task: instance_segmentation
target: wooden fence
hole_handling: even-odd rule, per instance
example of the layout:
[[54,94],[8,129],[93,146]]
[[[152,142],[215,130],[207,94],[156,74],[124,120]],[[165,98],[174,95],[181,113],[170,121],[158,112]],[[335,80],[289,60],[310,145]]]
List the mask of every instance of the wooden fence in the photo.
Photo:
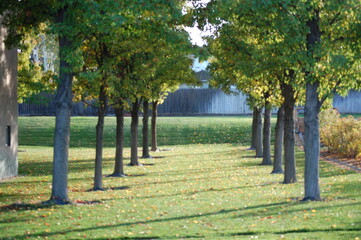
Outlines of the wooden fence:
[[[178,91],[169,94],[168,98],[159,107],[159,115],[185,116],[200,115],[244,115],[252,113],[246,103],[246,98],[244,94],[232,95],[228,95],[218,89],[179,89]],[[347,97],[343,98],[337,95],[334,99],[334,106],[342,113],[361,113],[361,92],[351,91]],[[19,104],[19,115],[31,115],[50,116],[55,115],[55,110],[54,97],[49,95],[49,101],[45,104],[31,104],[27,103]],[[93,106],[86,106],[81,102],[73,103],[72,115],[87,116],[93,116],[97,115],[97,108]],[[113,109],[109,108],[108,114],[114,114]]]
[[361,112],[361,92],[352,90],[349,93],[346,97],[342,97],[338,95],[335,96],[333,100],[333,106],[338,109],[339,113],[352,114],[360,114]]
[[[24,116],[54,116],[55,114],[55,105],[54,96],[49,95],[46,100],[42,103],[25,103],[19,104],[19,115]],[[72,104],[72,115],[79,116],[96,116],[97,114],[97,108],[94,106],[88,106],[86,105],[82,102],[77,102]]]
[[179,89],[179,90],[169,95],[163,104],[159,106],[159,111],[158,111],[160,115],[193,115],[238,115],[251,114],[252,112],[249,108],[246,103],[246,96],[242,94],[232,95],[227,95],[222,91],[218,89]]

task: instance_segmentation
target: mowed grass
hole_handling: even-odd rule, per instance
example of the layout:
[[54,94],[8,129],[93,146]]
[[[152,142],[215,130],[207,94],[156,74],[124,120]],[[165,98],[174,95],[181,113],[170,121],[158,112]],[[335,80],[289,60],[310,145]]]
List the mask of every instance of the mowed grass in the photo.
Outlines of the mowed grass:
[[[250,131],[251,117],[160,117],[158,120],[158,139],[159,145],[181,145],[203,143],[236,143],[247,144],[250,140]],[[19,142],[20,146],[53,146],[53,139],[55,120],[53,117],[24,117],[19,119]],[[95,145],[95,135],[96,117],[73,117],[71,124],[71,136],[70,147],[86,147],[93,148]],[[115,142],[116,126],[115,117],[108,117],[105,119],[104,142],[104,147],[115,147]],[[125,117],[125,146],[130,147],[130,117]],[[141,144],[141,122],[140,120],[139,131],[139,144]]]
[[[96,118],[72,118],[72,139],[69,160],[69,196],[75,204],[63,206],[49,206],[40,203],[49,199],[51,190],[52,152],[51,142],[54,118],[20,118],[20,130],[19,177],[0,183],[1,225],[0,239],[184,239],[361,239],[361,175],[321,161],[321,188],[323,201],[315,202],[302,202],[303,190],[303,151],[297,150],[297,159],[298,183],[289,185],[282,184],[283,176],[270,174],[272,166],[259,166],[261,159],[253,157],[255,152],[248,150],[251,118],[227,117],[159,118],[160,147],[163,151],[152,153],[153,159],[139,159],[144,165],[140,167],[125,166],[125,171],[129,176],[125,178],[108,178],[104,176],[112,173],[114,151],[112,139],[115,119],[111,117],[107,118],[106,140],[104,154],[103,184],[106,190],[97,192],[89,191],[93,185],[94,150],[92,146]],[[125,163],[129,163],[129,148],[125,148]]]

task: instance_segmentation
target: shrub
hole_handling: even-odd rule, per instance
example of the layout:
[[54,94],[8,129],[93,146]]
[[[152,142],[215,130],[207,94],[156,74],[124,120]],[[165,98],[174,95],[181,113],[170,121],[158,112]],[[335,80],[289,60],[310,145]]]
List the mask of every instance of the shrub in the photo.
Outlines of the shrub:
[[336,109],[331,109],[321,112],[320,117],[320,134],[321,142],[326,146],[330,152],[340,153],[345,156],[353,158],[357,157],[361,155],[361,121],[351,116],[345,117],[347,118],[342,118]]

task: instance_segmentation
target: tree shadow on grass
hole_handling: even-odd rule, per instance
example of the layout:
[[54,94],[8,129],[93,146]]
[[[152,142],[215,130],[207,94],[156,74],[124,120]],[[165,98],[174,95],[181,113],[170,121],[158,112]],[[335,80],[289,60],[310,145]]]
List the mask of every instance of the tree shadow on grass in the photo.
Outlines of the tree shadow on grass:
[[133,240],[131,239],[138,240],[147,240],[158,239],[162,239],[161,237],[157,236],[152,236],[154,237],[148,236],[150,237],[123,237],[107,238],[109,237],[105,238],[92,238],[95,240],[108,240],[112,239],[127,240]]
[[[142,183],[143,186],[148,185],[154,185],[165,184],[178,183],[190,181],[194,181],[197,182],[201,180],[218,179],[221,177],[201,177],[195,178],[183,177],[185,178],[174,180],[160,181],[146,182]],[[139,184],[134,184],[134,186],[138,185]],[[132,183],[131,186],[133,186]]]
[[[30,161],[29,162],[25,161],[20,164],[19,173],[20,175],[33,176],[48,176],[52,175],[53,167],[53,162],[51,161],[37,162],[35,165],[34,162]],[[69,172],[74,172],[78,173],[84,171],[84,169],[92,169],[94,166],[94,159],[84,159],[80,160],[69,160]],[[103,158],[103,162],[104,166],[108,164],[112,164],[114,160],[113,158]]]
[[0,207],[0,212],[18,211],[36,210],[39,209],[46,209],[50,207],[50,205],[48,204],[43,204],[39,202],[39,203],[34,204],[22,203],[15,203],[7,205]]
[[198,190],[192,191],[180,192],[172,194],[153,195],[151,196],[138,196],[132,197],[135,199],[148,199],[155,198],[170,197],[183,195],[187,196],[191,196],[196,194],[210,192],[220,192],[232,190],[249,188],[252,186],[244,186],[242,187],[225,188],[221,188],[219,189],[213,188]]
[[320,177],[323,178],[338,176],[354,174],[358,174],[353,171],[348,169],[344,169],[340,166],[332,166],[330,162],[322,160],[320,162]]
[[[231,209],[221,209],[223,210],[202,214],[201,216],[198,214],[181,216],[177,217],[161,218],[141,221],[127,222],[117,224],[109,225],[95,226],[86,228],[72,229],[67,229],[63,231],[43,232],[24,235],[19,235],[11,236],[11,238],[20,239],[26,239],[30,237],[48,237],[70,233],[76,233],[96,230],[109,229],[126,226],[131,226],[141,224],[148,224],[161,222],[165,222],[183,220],[187,220],[203,217],[227,214],[244,210],[237,208],[233,208]],[[252,208],[264,208],[272,206],[283,205],[288,204],[285,202],[280,202],[282,203],[265,204],[249,207]],[[138,237],[137,239],[142,239]],[[179,237],[176,238],[179,239]]]
[[120,186],[118,187],[112,187],[104,188],[100,190],[89,189],[84,191],[84,192],[88,192],[101,191],[113,191],[126,190],[132,188],[128,186]]
[[272,231],[264,232],[265,231],[259,232],[241,232],[229,234],[229,235],[234,237],[241,236],[250,235],[267,234],[267,233],[271,234],[275,234],[279,235],[282,234],[303,233],[308,233],[327,232],[356,232],[361,231],[361,228],[359,227],[357,228],[346,228],[348,229],[342,228],[335,228],[315,229],[309,229],[305,228],[293,230],[284,231],[270,232]]
[[361,227],[358,227],[354,228],[334,228],[316,229],[309,229],[305,228],[292,230],[285,231],[275,232],[275,234],[284,234],[295,233],[316,232],[338,232],[343,231],[341,232],[350,231],[361,231]]
[[160,239],[204,239],[208,236],[200,235],[186,235],[182,236],[171,236],[161,237],[157,236],[141,237],[124,237],[106,238],[95,238],[93,239],[100,240],[116,239],[125,240],[133,240],[131,239],[139,240],[143,240]]
[[[287,202],[280,202],[278,203],[266,204],[262,204],[240,209],[241,208],[236,208],[224,209],[217,211],[213,212],[205,213],[200,216],[199,214],[179,216],[180,217],[174,217],[153,219],[141,221],[125,222],[117,224],[109,225],[96,226],[84,228],[74,229],[66,229],[62,231],[44,232],[30,234],[24,235],[17,235],[11,236],[11,238],[20,239],[26,239],[30,237],[49,237],[59,235],[63,235],[69,233],[78,233],[82,232],[98,230],[111,229],[126,226],[131,226],[141,224],[148,224],[162,222],[166,222],[182,220],[189,220],[201,217],[205,217],[235,213],[239,212],[238,216],[245,215],[249,213],[242,211],[247,211],[251,209],[261,209],[272,208],[276,210],[283,206],[285,207],[291,205],[302,204],[304,203],[298,202],[291,203]],[[270,231],[261,233],[278,234],[282,234],[298,232],[305,232],[334,231],[360,231],[361,229],[359,226],[354,228],[346,229],[337,228],[325,229],[303,229],[284,231],[280,231],[274,232]],[[262,232],[244,231],[246,232],[240,232],[228,234],[219,234],[225,236],[237,236],[257,234]],[[142,239],[142,237],[137,237],[134,239]],[[151,238],[145,237],[144,239],[153,239]],[[351,204],[345,204],[339,206],[349,205]],[[185,237],[179,236],[177,239]],[[296,211],[301,211],[300,209]],[[173,237],[170,236],[169,239]]]
[[42,209],[48,209],[56,207],[60,207],[62,205],[94,205],[101,204],[104,202],[97,200],[77,200],[69,201],[68,203],[60,205],[51,200],[42,202],[34,203],[25,203],[19,202],[7,205],[1,206],[0,208],[0,212],[21,211],[35,210]]
[[[51,180],[40,180],[36,181],[34,180],[31,180],[27,181],[22,181],[6,182],[2,182],[1,184],[2,186],[6,186],[16,184],[39,184],[41,183],[46,184],[51,183]],[[83,181],[85,179],[92,179],[92,177],[83,177],[79,178],[69,178],[69,182],[78,181]],[[27,176],[31,176],[33,175],[29,175]]]
[[[178,175],[186,176],[190,174],[195,174],[208,173],[211,171],[220,170],[213,167],[207,167],[201,166],[198,168],[186,169],[178,170],[180,171],[175,170],[163,171],[161,172],[163,176]],[[234,170],[236,170],[234,169],[240,166],[233,166],[225,167],[223,166],[219,168],[223,171]]]
[[[305,202],[300,199],[292,202],[286,202],[273,205],[271,204],[267,207],[267,211],[263,211],[261,208],[259,212],[257,212],[257,216],[261,217],[274,216],[278,215],[280,213],[284,214],[287,213],[301,212],[305,210],[308,211],[312,209],[313,210],[318,210],[329,209],[329,205],[322,206],[316,207],[309,207],[309,206],[308,202]],[[347,203],[349,204],[345,204],[333,205],[333,207],[357,206],[361,204],[359,203]],[[296,206],[300,205],[305,207],[301,209],[286,209],[286,207],[294,206],[298,205]],[[236,215],[232,218],[241,218],[247,216],[248,213],[241,213],[243,214]],[[257,208],[257,206],[251,206],[244,209],[244,210]]]
[[[21,218],[21,220],[18,216],[16,219],[12,218],[2,218],[4,219],[0,220],[0,224],[13,223],[18,223],[20,224],[28,221],[28,219]],[[2,213],[3,211],[0,210]]]
[[[213,155],[217,155],[221,153],[225,155],[233,155],[235,154],[234,150],[222,150],[216,151],[212,150],[211,152],[207,152],[207,151],[197,153],[191,152],[187,153],[177,154],[166,156],[167,157],[183,157],[188,156],[205,155],[209,156]],[[217,161],[220,159],[215,159],[212,161]],[[188,150],[191,151],[193,150]],[[211,158],[210,156],[209,158]]]

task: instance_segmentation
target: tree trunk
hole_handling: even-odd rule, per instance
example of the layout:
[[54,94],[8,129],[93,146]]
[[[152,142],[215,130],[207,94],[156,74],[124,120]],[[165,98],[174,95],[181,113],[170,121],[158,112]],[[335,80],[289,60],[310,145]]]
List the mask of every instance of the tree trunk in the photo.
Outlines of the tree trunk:
[[256,156],[254,157],[262,157],[263,155],[263,151],[262,138],[263,140],[262,133],[262,108],[258,108],[257,106],[256,116],[257,114],[257,123],[256,140]]
[[319,115],[320,107],[317,90],[318,88],[318,82],[312,84],[307,82],[306,88],[306,92],[305,115],[304,119],[305,125],[305,143],[304,147],[305,151],[305,196],[304,200],[321,200],[320,194],[319,177],[319,162],[320,148],[319,125]]
[[98,119],[98,121],[96,127],[96,148],[95,167],[94,182],[94,186],[93,190],[95,191],[99,190],[103,190],[102,183],[102,169],[103,143],[104,121],[106,113],[107,107],[107,99],[104,81],[105,81],[105,77],[101,80],[103,81],[100,87],[99,98]]
[[[306,87],[305,118],[304,116],[305,128],[305,143],[304,147],[305,151],[305,174],[304,172],[305,179],[304,183],[305,187],[305,195],[304,200],[321,200],[319,181],[319,161],[320,147],[319,124],[319,114],[321,105],[318,94],[319,83],[310,72],[306,72],[305,77],[307,82]],[[307,34],[307,49],[310,56],[317,60],[318,56],[314,56],[314,50],[321,41],[321,33],[319,25],[319,12],[315,9],[314,12],[315,16],[307,22],[307,25],[311,31]]]
[[266,101],[265,108],[264,118],[263,137],[263,158],[261,164],[262,165],[272,165],[271,154],[271,107],[268,105],[270,105],[268,101]]
[[256,148],[256,141],[257,137],[256,139],[257,129],[257,114],[258,108],[256,107],[253,108],[252,126],[252,132],[251,141],[251,145],[249,149],[250,150],[255,150]]
[[157,141],[157,124],[156,126],[157,119],[157,115],[158,101],[153,101],[152,106],[152,110],[151,127],[151,151],[156,151],[158,150]]
[[285,114],[284,137],[284,141],[285,157],[284,155],[285,166],[284,183],[286,184],[293,183],[297,182],[296,172],[295,151],[295,128],[294,111],[295,99],[294,94],[294,90],[292,86],[288,84],[282,84],[282,92],[284,99]]
[[143,146],[142,150],[142,158],[150,158],[149,149],[149,123],[148,125],[149,119],[149,102],[148,100],[144,100],[143,103],[143,122],[142,135],[143,133],[142,140],[143,140],[142,143]]
[[[55,101],[56,110],[55,111],[56,118],[54,138],[53,168],[52,191],[50,201],[51,201],[57,204],[65,204],[69,203],[68,193],[67,189],[68,185],[68,154],[70,134],[70,121],[71,115],[72,93],[72,87],[73,73],[69,71],[71,65],[65,61],[66,58],[65,49],[71,46],[71,41],[64,36],[60,36],[59,39],[60,63],[60,68],[59,79]],[[66,10],[63,8],[59,10],[57,22],[64,22]]]
[[115,177],[125,177],[124,171],[123,160],[123,154],[124,134],[124,106],[122,105],[118,107],[115,107],[116,121],[116,149],[115,160],[114,171],[112,175],[110,176]]
[[130,165],[133,166],[139,166],[140,164],[138,160],[138,135],[139,115],[139,108],[140,104],[139,100],[137,100],[132,103],[131,116],[131,158]]
[[285,172],[283,171],[282,160],[283,141],[284,135],[284,107],[283,105],[278,109],[277,116],[277,121],[275,131],[275,135],[274,154],[273,169],[271,173],[275,174],[279,174]]

